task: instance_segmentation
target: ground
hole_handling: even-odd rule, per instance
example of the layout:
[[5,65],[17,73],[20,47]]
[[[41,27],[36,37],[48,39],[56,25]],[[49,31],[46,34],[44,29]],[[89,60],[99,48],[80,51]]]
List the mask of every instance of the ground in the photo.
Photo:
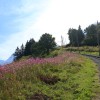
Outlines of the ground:
[[[91,59],[97,64],[99,72],[99,83],[100,81],[100,58],[98,58],[91,56],[86,56],[89,57]],[[100,93],[98,93],[96,98],[93,98],[93,100],[100,100]]]

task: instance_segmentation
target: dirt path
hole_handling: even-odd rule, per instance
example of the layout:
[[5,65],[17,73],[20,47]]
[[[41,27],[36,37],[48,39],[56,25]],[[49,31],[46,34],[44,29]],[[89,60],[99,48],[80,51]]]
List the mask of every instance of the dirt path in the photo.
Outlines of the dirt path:
[[94,61],[97,65],[100,72],[100,58],[91,57],[87,56]]

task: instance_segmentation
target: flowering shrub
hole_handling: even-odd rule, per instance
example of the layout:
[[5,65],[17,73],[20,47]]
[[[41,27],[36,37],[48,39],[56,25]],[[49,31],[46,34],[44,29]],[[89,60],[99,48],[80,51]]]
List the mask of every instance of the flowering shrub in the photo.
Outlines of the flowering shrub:
[[93,91],[95,87],[99,88],[96,83],[97,81],[100,82],[96,79],[100,79],[96,76],[95,77],[97,71],[94,63],[91,61],[90,60],[78,55],[78,54],[67,52],[64,53],[55,57],[49,58],[35,58],[37,59],[31,58],[27,59],[15,62],[14,62],[11,64],[5,65],[1,67],[0,68],[0,100],[22,100],[41,99],[49,99],[49,98],[53,100],[67,100],[65,99],[72,100],[90,100],[90,99],[92,96]]
[[65,62],[69,60],[72,60],[74,58],[75,60],[76,54],[72,53],[68,53],[70,52],[66,53],[63,53],[63,54],[56,57],[50,58],[30,58],[26,60],[24,60],[17,62],[13,62],[12,64],[8,64],[1,67],[0,68],[0,77],[2,77],[4,73],[14,73],[17,72],[15,71],[24,67],[28,67],[41,64],[48,64],[46,63],[55,64],[60,64]]

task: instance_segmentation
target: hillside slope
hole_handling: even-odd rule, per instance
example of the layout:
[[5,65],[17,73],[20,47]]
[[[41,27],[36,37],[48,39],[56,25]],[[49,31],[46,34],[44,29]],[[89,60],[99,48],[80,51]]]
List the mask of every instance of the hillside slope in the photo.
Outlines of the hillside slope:
[[13,64],[6,65],[0,68],[0,99],[3,100],[67,100],[90,100],[94,97],[96,96],[100,89],[99,83],[98,70],[95,64],[90,60],[84,57],[74,53],[67,52],[52,58],[37,58],[35,59],[31,58],[27,59],[17,62],[11,63]]

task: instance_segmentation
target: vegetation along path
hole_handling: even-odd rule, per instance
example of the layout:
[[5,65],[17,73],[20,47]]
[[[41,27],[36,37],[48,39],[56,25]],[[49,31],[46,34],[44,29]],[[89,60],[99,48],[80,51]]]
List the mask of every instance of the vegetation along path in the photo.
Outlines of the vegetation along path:
[[[99,84],[100,82],[100,57],[88,55],[84,55],[86,56],[93,60],[97,65],[99,70]],[[96,100],[100,100],[100,92],[97,96],[98,97],[94,99]]]

